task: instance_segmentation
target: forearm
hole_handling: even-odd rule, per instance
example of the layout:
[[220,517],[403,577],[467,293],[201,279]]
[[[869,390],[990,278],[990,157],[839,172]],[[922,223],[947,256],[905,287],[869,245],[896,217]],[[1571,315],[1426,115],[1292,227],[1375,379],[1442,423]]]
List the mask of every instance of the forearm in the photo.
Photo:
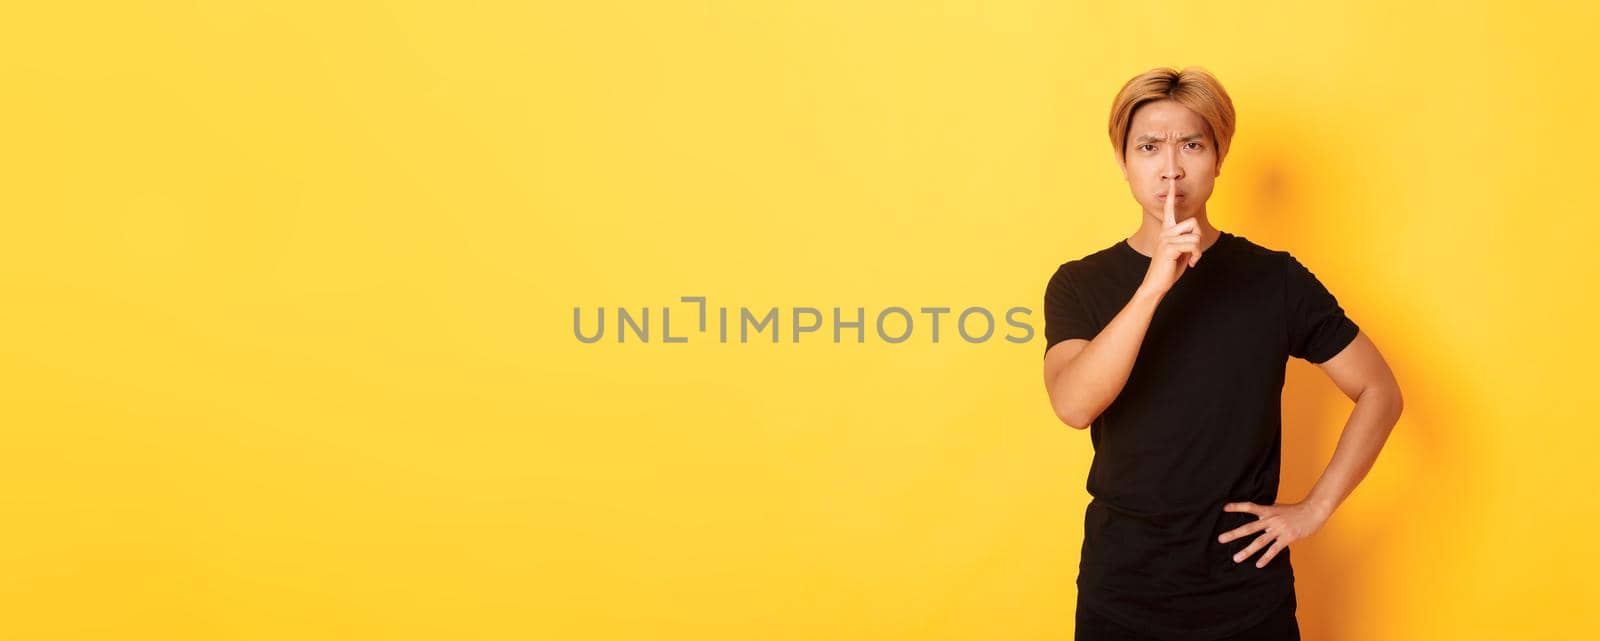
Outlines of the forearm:
[[1371,469],[1393,427],[1401,414],[1402,404],[1398,386],[1372,386],[1361,393],[1346,423],[1330,462],[1307,496],[1305,502],[1314,505],[1327,518],[1339,507]]
[[1056,399],[1062,409],[1058,415],[1076,417],[1074,425],[1085,426],[1109,406],[1125,385],[1156,308],[1165,292],[1151,291],[1141,287],[1111,321],[1060,371],[1052,382],[1051,398]]

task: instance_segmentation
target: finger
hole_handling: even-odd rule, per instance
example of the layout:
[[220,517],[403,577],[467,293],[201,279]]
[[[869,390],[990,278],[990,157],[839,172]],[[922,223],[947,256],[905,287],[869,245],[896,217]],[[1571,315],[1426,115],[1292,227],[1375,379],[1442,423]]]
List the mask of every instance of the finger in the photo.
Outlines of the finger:
[[1200,262],[1200,235],[1196,233],[1182,233],[1176,237],[1162,238],[1163,248],[1168,247],[1178,249],[1178,253],[1174,254],[1173,259],[1178,259],[1184,267],[1193,267]]
[[1257,537],[1244,549],[1234,555],[1233,559],[1236,563],[1241,562],[1267,546],[1272,540],[1276,538],[1276,535],[1270,532],[1266,532]]
[[1191,218],[1178,223],[1174,226],[1164,228],[1162,233],[1163,237],[1174,236],[1187,233],[1199,233],[1197,219]]
[[1165,243],[1165,247],[1171,248],[1173,252],[1172,258],[1181,262],[1186,265],[1193,266],[1194,258],[1199,251],[1199,241],[1180,237],[1181,238],[1168,239]]
[[1167,188],[1167,193],[1164,210],[1164,222],[1167,227],[1176,225],[1175,213],[1176,187],[1176,179],[1171,179]]
[[1219,536],[1219,542],[1225,543],[1248,535],[1263,530],[1266,526],[1266,521],[1262,520],[1256,520],[1225,533]]
[[1282,538],[1278,538],[1272,545],[1256,564],[1256,568],[1262,568],[1280,551],[1287,548],[1288,544],[1284,542]]
[[1224,511],[1237,512],[1246,512],[1262,516],[1262,510],[1264,506],[1248,502],[1225,503]]
[[1163,243],[1172,243],[1176,242],[1187,243],[1198,243],[1202,240],[1201,235],[1197,232],[1189,233],[1173,234],[1159,239]]

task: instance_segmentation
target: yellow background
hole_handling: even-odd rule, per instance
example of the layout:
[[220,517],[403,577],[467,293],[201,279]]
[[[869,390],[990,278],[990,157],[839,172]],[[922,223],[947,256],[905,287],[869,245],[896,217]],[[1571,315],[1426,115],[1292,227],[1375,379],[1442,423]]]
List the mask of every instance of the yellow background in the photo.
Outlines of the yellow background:
[[[1233,93],[1240,125],[1210,209],[1214,225],[1301,257],[1387,355],[1405,389],[1406,412],[1372,473],[1319,534],[1294,546],[1306,639],[1573,639],[1595,630],[1593,462],[1594,317],[1597,11],[1593,3],[1251,3],[755,2],[589,3],[25,3],[10,8],[0,34],[5,99],[0,102],[0,336],[0,639],[1070,639],[1090,440],[1052,417],[1040,379],[1043,286],[1056,265],[1127,237],[1140,220],[1103,131],[1111,98],[1125,79],[1154,65],[1205,65]],[[675,332],[693,294],[730,307],[1030,306],[1035,342],[966,344],[945,327],[941,342],[831,344],[830,326],[800,343],[580,344],[571,332],[573,306],[675,307]],[[1314,366],[1292,360],[1286,393],[1283,501],[1301,499],[1330,455],[1350,404]]]

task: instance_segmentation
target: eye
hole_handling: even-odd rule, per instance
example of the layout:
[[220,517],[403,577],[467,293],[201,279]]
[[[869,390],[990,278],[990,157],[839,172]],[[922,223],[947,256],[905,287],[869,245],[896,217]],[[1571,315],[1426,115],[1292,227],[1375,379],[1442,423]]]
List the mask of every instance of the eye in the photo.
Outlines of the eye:
[[1138,145],[1137,149],[1142,150],[1147,150],[1144,148],[1150,148],[1150,150],[1154,150],[1154,145],[1147,143],[1142,144]]
[[1200,148],[1200,144],[1196,142],[1189,142],[1188,145],[1192,145],[1192,148],[1197,150]]

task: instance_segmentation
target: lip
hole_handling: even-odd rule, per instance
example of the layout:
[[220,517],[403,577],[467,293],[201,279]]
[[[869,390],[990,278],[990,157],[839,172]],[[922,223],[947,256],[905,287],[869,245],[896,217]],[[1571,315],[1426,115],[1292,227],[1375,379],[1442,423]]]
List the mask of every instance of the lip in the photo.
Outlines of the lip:
[[[1166,200],[1167,194],[1158,194],[1158,198],[1162,200]],[[1181,199],[1186,197],[1187,194],[1179,193],[1176,197]]]

